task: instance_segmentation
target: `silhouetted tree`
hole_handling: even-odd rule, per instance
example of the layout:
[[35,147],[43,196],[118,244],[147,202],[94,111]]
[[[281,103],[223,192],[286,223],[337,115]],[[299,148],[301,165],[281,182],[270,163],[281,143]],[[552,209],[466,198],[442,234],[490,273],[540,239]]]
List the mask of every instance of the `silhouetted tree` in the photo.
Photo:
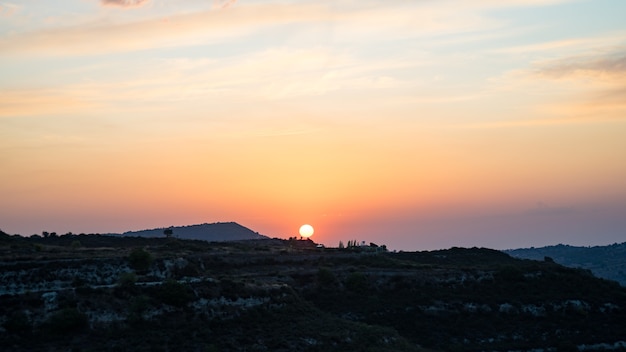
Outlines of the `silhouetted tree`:
[[170,227],[170,229],[166,229],[163,231],[164,235],[168,238],[172,237],[173,233],[173,231]]

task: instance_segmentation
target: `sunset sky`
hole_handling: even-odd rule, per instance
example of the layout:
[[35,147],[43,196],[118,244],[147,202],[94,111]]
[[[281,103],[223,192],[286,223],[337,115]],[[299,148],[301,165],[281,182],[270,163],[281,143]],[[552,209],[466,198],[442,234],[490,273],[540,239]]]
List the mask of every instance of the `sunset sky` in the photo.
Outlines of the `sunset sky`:
[[337,0],[333,1],[93,0],[0,0],[0,230],[29,236],[42,231],[104,233],[232,220],[270,237],[294,237],[304,222],[315,226],[313,240],[331,246],[354,239],[386,245],[392,249],[414,250],[480,246],[500,249],[558,244],[601,245],[626,241],[626,0]]

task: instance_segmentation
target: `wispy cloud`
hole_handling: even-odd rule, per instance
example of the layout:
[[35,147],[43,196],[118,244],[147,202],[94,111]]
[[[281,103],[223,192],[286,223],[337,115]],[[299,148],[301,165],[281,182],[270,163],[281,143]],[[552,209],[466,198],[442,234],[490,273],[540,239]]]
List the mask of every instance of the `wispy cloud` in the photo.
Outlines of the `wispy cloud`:
[[174,47],[195,44],[225,41],[244,34],[252,32],[260,26],[275,25],[319,20],[329,16],[325,8],[315,5],[252,5],[232,8],[228,11],[204,11],[125,23],[104,23],[98,22],[10,35],[0,38],[0,52],[10,55],[57,55],[61,56],[76,55],[88,55],[140,50],[163,47]]
[[10,3],[4,2],[0,2],[0,17],[7,17],[11,16],[16,13],[19,8],[17,5]]
[[134,8],[140,7],[145,5],[150,2],[148,1],[150,0],[100,0],[101,5],[104,6],[111,7]]
[[255,130],[255,134],[262,137],[277,137],[288,136],[301,135],[313,133],[318,132],[319,128],[314,127],[300,126],[288,128],[270,128],[272,129],[267,128],[256,131]]
[[87,110],[95,107],[93,103],[88,103],[78,91],[70,91],[66,89],[64,91],[45,89],[5,89],[0,91],[0,117],[10,117],[49,114],[64,114]]
[[[498,78],[491,79],[491,94],[509,98],[513,103],[518,104],[525,99],[533,98],[533,105],[519,105],[526,108],[525,116],[514,120],[494,121],[479,124],[479,128],[534,126],[555,124],[594,123],[626,120],[626,48],[623,44],[626,33],[621,32],[611,34],[596,41],[592,37],[542,43],[524,47],[533,52],[533,56],[545,58],[536,60],[524,68],[512,69]],[[508,49],[500,53],[517,55],[524,53],[521,47]]]
[[[352,42],[367,42],[438,34],[467,33],[483,30],[494,30],[503,24],[487,14],[486,10],[503,6],[491,1],[474,2],[460,5],[456,2],[444,1],[440,3],[384,3],[371,1],[361,6],[351,2],[326,3],[293,3],[271,4],[237,3],[231,0],[212,2],[203,10],[140,19],[128,22],[118,22],[114,19],[82,21],[76,26],[68,25],[25,33],[17,33],[0,38],[0,50],[3,54],[52,55],[88,55],[190,45],[209,42],[230,40],[234,37],[255,33],[264,27],[291,24],[309,24],[332,23],[337,39]],[[136,8],[149,4],[151,0],[99,0],[103,7]],[[529,2],[519,0],[505,6],[519,6],[551,4],[555,1],[538,0]],[[226,7],[230,11],[214,11]]]
[[570,103],[550,104],[549,110],[570,116],[574,120],[582,118],[596,121],[600,117],[604,120],[626,120],[626,47],[621,47],[616,49],[602,50],[598,53],[591,53],[572,57],[568,57],[541,63],[534,68],[534,74],[544,79],[548,79],[567,86],[575,92],[574,99],[570,99]]
[[621,48],[620,50],[609,53],[597,55],[584,55],[573,57],[563,58],[542,63],[536,69],[536,73],[542,76],[550,78],[560,78],[579,77],[589,78],[620,79],[618,80],[626,86],[626,82],[622,79],[626,73],[626,48]]
[[513,0],[509,1],[489,0],[481,0],[473,2],[473,3],[479,6],[494,7],[522,7],[541,6],[554,5],[562,3],[571,2],[576,0]]
[[235,3],[238,1],[236,0],[214,0],[213,3],[213,8],[216,9],[225,9],[235,5]]
[[[300,49],[286,47],[232,57],[223,61],[208,59],[160,59],[144,62],[129,75],[112,77],[94,82],[76,81],[51,89],[30,88],[26,89],[0,89],[0,116],[37,115],[47,113],[76,113],[88,111],[96,106],[100,110],[112,109],[116,106],[142,105],[142,110],[150,110],[156,105],[168,104],[181,110],[179,103],[189,106],[222,104],[228,101],[274,101],[307,97],[318,97],[343,92],[350,92],[358,94],[373,94],[405,87],[407,83],[397,78],[387,76],[385,70],[406,67],[411,63],[392,60],[379,60],[361,61],[347,53],[320,48]],[[111,67],[94,66],[91,70],[81,71],[84,75],[117,66],[111,63]]]

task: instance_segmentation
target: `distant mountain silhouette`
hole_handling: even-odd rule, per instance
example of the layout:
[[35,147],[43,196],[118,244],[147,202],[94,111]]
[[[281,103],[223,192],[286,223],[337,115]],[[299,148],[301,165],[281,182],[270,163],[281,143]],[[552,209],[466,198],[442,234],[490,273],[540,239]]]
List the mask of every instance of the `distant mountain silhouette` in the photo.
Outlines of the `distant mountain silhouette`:
[[134,231],[129,231],[122,234],[124,236],[155,237],[165,237],[165,230],[171,230],[171,236],[175,238],[198,240],[213,242],[234,241],[245,240],[268,239],[268,237],[253,231],[235,222],[219,222],[217,223],[192,225],[186,226],[174,226],[166,228],[162,228]]
[[622,243],[605,246],[583,247],[579,247],[560,244],[559,245],[536,248],[529,248],[509,250],[503,251],[512,256],[523,259],[544,260],[548,257],[564,266],[587,269],[591,271],[595,276],[619,282],[622,286],[626,286],[626,242]]

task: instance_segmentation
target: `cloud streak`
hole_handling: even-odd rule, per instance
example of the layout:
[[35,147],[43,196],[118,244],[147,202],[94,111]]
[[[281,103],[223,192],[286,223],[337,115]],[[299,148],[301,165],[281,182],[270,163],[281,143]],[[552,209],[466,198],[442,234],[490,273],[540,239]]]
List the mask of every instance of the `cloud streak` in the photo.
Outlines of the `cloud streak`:
[[605,120],[626,120],[626,48],[621,47],[617,50],[605,50],[598,54],[589,54],[563,58],[544,63],[535,69],[534,73],[542,78],[565,84],[572,89],[578,90],[572,102],[553,105],[550,110],[558,111],[575,119],[596,120],[600,117]]
[[600,55],[592,55],[564,58],[543,64],[535,70],[539,75],[550,78],[588,77],[615,79],[619,78],[620,82],[624,82],[622,79],[626,72],[626,48],[622,48],[621,50],[611,53]]
[[515,101],[533,96],[534,105],[526,105],[525,117],[513,120],[509,119],[480,123],[479,127],[491,128],[498,127],[538,126],[543,125],[612,122],[626,120],[626,47],[622,44],[625,32],[614,33],[602,37],[591,37],[539,43],[522,47],[512,47],[497,51],[501,54],[518,56],[530,53],[534,56],[549,58],[536,60],[524,68],[510,70],[497,78],[492,79],[491,94],[497,94],[502,97],[515,95]]
[[141,7],[149,3],[149,0],[101,0],[100,2],[102,6],[109,7],[135,8]]
[[236,0],[214,0],[213,3],[213,8],[218,9],[225,9],[235,5],[235,3],[238,1]]
[[[477,30],[494,29],[503,25],[484,14],[488,9],[504,6],[490,1],[464,4],[462,11],[457,9],[458,4],[447,2],[439,4],[385,4],[374,2],[364,6],[355,6],[349,3],[334,5],[310,3],[258,4],[244,4],[240,6],[233,6],[236,2],[232,0],[215,2],[205,10],[167,16],[121,23],[99,21],[83,22],[78,25],[52,28],[26,33],[16,33],[0,38],[0,52],[6,55],[51,55],[55,56],[88,55],[182,46],[230,40],[235,37],[250,34],[265,27],[292,24],[306,24],[333,23],[337,31],[336,35],[343,40],[356,41],[425,36],[431,34],[472,32]],[[101,0],[100,5],[108,7],[135,8],[147,5],[150,0]],[[519,1],[505,6],[541,5],[555,2],[539,0],[529,2]],[[215,11],[216,7],[224,8],[228,7],[228,11]]]
[[305,22],[323,19],[330,16],[323,7],[312,5],[252,5],[232,8],[228,11],[215,11],[211,10],[133,22],[108,24],[95,23],[10,35],[0,38],[0,52],[10,55],[50,55],[55,56],[88,55],[181,46],[223,41],[252,31],[260,26],[277,25],[299,22]]
[[69,91],[66,89],[62,91],[46,89],[24,89],[20,90],[12,89],[0,89],[0,118],[5,117],[27,116],[53,114],[65,114],[86,111],[95,107],[94,104],[87,102],[78,91]]
[[10,3],[0,2],[0,17],[9,17],[15,14],[19,8],[17,5]]
[[[142,110],[153,109],[155,105],[159,106],[184,103],[190,106],[223,104],[227,101],[245,101],[264,102],[292,99],[327,96],[349,92],[356,94],[371,94],[402,89],[408,83],[385,75],[385,70],[407,68],[410,63],[393,60],[381,61],[374,60],[365,62],[345,53],[320,48],[302,49],[278,48],[257,53],[236,56],[224,61],[208,59],[162,59],[142,62],[142,68],[136,67],[133,74],[91,82],[76,81],[51,89],[32,88],[28,89],[0,89],[0,117],[38,115],[64,113],[84,113],[96,107],[111,109],[118,105],[143,104]],[[99,71],[110,67],[96,66],[93,70]],[[83,71],[87,76],[93,71]]]

